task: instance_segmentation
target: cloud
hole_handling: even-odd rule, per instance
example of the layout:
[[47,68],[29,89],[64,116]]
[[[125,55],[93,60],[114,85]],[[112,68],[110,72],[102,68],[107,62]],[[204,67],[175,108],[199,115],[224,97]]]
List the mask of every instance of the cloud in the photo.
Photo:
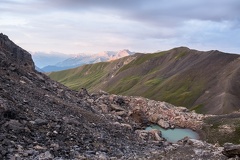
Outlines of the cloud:
[[177,1],[169,0],[153,0],[149,1],[143,0],[123,0],[119,1],[105,0],[98,1],[100,0],[53,0],[51,1],[45,0],[46,5],[52,8],[52,9],[57,8],[70,11],[72,10],[79,11],[97,10],[103,12],[115,14],[122,16],[124,18],[131,18],[138,21],[145,21],[155,23],[161,21],[166,24],[179,23],[179,21],[190,19],[197,19],[204,20],[219,21],[237,19],[240,12],[240,2],[237,0],[210,0],[198,0],[194,1],[190,0],[181,0]]
[[240,12],[240,4],[239,0],[210,0],[194,0],[196,1],[188,0],[153,0],[149,1],[143,0],[123,0],[119,1],[107,0],[46,0],[34,0],[26,1],[1,1],[1,10],[15,11],[19,13],[37,13],[52,12],[61,10],[63,11],[79,13],[84,12],[97,12],[109,14],[115,14],[122,17],[127,19],[131,18],[138,21],[145,21],[149,22],[154,23],[161,21],[165,22],[165,24],[179,23],[179,21],[190,19],[208,20],[215,21],[219,21],[237,19]]
[[239,0],[194,0],[180,0],[176,1],[170,0],[153,0],[149,1],[143,0],[123,0],[119,1],[109,0],[16,0],[4,0],[0,2],[0,25],[1,31],[8,35],[18,42],[24,48],[34,51],[40,50],[47,52],[53,51],[69,53],[90,52],[98,52],[104,50],[118,50],[124,48],[128,48],[137,51],[152,51],[185,45],[190,46],[199,47],[195,49],[215,49],[238,52],[240,48],[238,43],[240,23],[240,4]]

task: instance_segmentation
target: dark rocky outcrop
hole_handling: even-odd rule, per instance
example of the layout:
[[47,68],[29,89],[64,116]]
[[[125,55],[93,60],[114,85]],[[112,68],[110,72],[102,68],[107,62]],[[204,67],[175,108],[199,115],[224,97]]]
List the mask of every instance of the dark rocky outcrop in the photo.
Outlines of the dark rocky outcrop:
[[35,66],[34,67],[34,62],[32,61],[31,54],[21,48],[12,42],[7,36],[0,33],[0,65],[3,67],[9,67],[10,70],[13,70],[22,69],[22,68],[30,70],[34,70]]
[[[227,158],[219,152],[220,148],[210,144],[199,141],[195,144],[201,143],[200,149],[197,145],[176,144],[172,144],[165,141],[161,136],[160,131],[152,131],[148,132],[144,131],[145,125],[150,122],[157,123],[160,118],[167,122],[171,121],[175,125],[189,127],[201,126],[201,121],[202,115],[198,115],[180,108],[176,109],[171,105],[166,103],[153,101],[139,97],[126,97],[108,94],[102,91],[94,94],[88,94],[84,91],[80,93],[73,91],[62,85],[50,79],[45,75],[39,72],[35,71],[33,62],[29,53],[17,46],[4,35],[0,34],[0,40],[1,44],[0,49],[0,135],[0,159],[88,159],[165,159],[181,157],[189,157],[198,159],[206,157],[212,159],[222,159]],[[182,123],[178,123],[171,115],[179,115]],[[193,122],[191,123],[187,122],[186,118]],[[155,113],[157,118],[154,118],[153,113]],[[212,154],[214,152],[219,154]]]
[[222,153],[228,157],[231,158],[236,157],[240,158],[240,145],[235,145],[231,143],[225,143],[224,145],[224,149]]

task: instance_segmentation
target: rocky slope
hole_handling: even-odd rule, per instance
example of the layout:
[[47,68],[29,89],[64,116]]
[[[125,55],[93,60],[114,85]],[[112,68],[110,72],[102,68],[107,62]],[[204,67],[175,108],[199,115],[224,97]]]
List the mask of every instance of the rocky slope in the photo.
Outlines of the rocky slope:
[[100,92],[89,95],[85,89],[79,92],[73,91],[62,85],[50,79],[42,73],[35,71],[33,62],[29,53],[17,46],[4,35],[0,33],[0,143],[0,159],[79,159],[170,159],[168,158],[177,159],[181,157],[188,159],[227,159],[222,153],[223,148],[206,143],[199,140],[185,139],[175,144],[167,143],[161,136],[160,132],[156,130],[146,131],[144,129],[149,123],[156,123],[164,127],[175,126],[189,127],[194,129],[201,128],[203,115],[199,115],[182,108],[177,108],[167,103],[154,101],[138,97],[127,97],[114,95],[110,95],[104,92]]
[[240,109],[240,55],[223,53],[216,50],[207,52],[192,50],[185,47],[178,47],[170,50],[152,54],[137,54],[111,62],[83,66],[75,69],[50,74],[51,78],[60,82],[73,89],[77,89],[82,87],[86,87],[91,91],[96,91],[100,89],[116,94],[140,96],[156,100],[165,101],[178,106],[184,106],[199,113],[220,114],[230,113]]

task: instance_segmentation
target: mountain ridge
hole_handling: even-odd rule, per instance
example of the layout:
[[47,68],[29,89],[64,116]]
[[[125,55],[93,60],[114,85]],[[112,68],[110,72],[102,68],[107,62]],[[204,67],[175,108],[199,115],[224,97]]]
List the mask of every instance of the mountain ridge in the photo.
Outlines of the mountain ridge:
[[[175,105],[187,107],[201,113],[222,114],[228,113],[240,109],[239,84],[239,78],[240,55],[224,53],[217,50],[203,51],[192,50],[186,47],[179,47],[169,50],[151,54],[137,54],[111,62],[88,65],[71,70],[50,74],[50,77],[74,89],[78,87],[85,87],[92,91],[96,91],[101,89],[111,93],[117,94],[141,96],[156,100],[166,101]],[[226,92],[228,94],[222,94]],[[226,99],[232,99],[229,101]],[[123,63],[128,61],[128,63]]]

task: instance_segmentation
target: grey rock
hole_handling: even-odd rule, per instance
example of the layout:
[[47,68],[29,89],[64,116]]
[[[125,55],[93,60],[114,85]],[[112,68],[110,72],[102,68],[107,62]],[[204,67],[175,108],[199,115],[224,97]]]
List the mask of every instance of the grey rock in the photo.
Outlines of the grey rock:
[[112,104],[110,105],[111,109],[118,111],[125,111],[125,109],[115,104]]
[[41,153],[41,154],[37,156],[38,160],[50,160],[54,158],[54,157],[49,151],[45,151],[47,152]]
[[90,96],[86,88],[81,88],[81,89],[78,94],[79,97],[89,97]]
[[36,125],[45,125],[49,122],[47,120],[38,118],[34,121]]
[[18,133],[22,131],[24,131],[24,126],[17,120],[11,120],[7,122],[6,122],[5,126],[10,130],[11,130]]
[[170,127],[169,123],[165,121],[162,119],[161,119],[156,123],[163,128],[168,129]]
[[224,145],[224,149],[222,153],[228,157],[231,158],[238,156],[236,157],[240,157],[240,145],[235,145],[231,143],[225,143]]

